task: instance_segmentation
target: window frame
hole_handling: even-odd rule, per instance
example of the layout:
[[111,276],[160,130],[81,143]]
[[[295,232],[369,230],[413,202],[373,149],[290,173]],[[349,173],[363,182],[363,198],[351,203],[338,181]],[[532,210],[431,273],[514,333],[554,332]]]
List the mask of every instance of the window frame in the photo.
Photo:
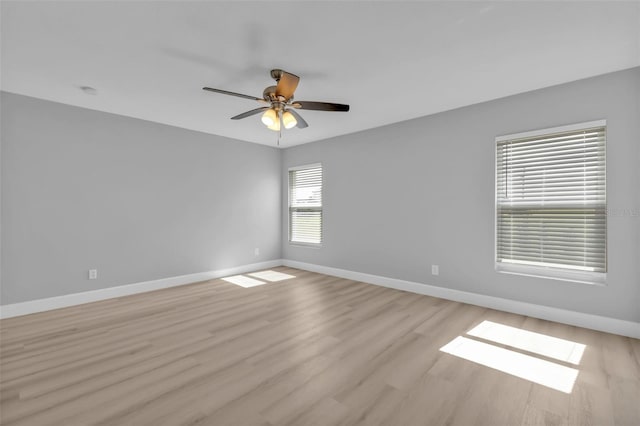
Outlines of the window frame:
[[[499,143],[504,141],[531,137],[550,135],[558,133],[575,131],[597,127],[605,127],[605,153],[607,145],[607,119],[603,119],[548,128],[497,136],[494,141],[494,246],[493,250],[494,256],[494,268],[496,272],[501,273],[578,283],[605,286],[607,279],[608,265],[605,272],[584,271],[524,264],[502,262],[498,262],[498,214],[499,210],[498,195],[498,157]],[[605,154],[604,167],[605,189],[605,212],[607,211],[607,160]],[[608,232],[605,232],[605,257],[608,264]],[[608,229],[608,217],[605,213],[605,229]]]
[[289,167],[287,170],[287,219],[288,241],[289,245],[299,246],[313,248],[321,248],[324,241],[324,193],[321,198],[321,205],[319,209],[321,219],[320,222],[320,242],[310,242],[292,241],[292,222],[291,189],[290,172],[295,171],[316,168],[320,168],[322,172],[320,183],[321,191],[324,192],[324,169],[322,163],[318,162],[316,163],[312,163]]

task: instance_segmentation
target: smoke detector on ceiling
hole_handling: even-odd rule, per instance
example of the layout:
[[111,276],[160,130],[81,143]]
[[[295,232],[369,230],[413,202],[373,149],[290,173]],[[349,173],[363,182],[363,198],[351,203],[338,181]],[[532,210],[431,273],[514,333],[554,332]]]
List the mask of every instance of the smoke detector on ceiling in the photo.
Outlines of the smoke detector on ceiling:
[[93,88],[95,87],[87,86],[80,86],[79,88],[85,93],[91,95],[97,95],[97,89]]

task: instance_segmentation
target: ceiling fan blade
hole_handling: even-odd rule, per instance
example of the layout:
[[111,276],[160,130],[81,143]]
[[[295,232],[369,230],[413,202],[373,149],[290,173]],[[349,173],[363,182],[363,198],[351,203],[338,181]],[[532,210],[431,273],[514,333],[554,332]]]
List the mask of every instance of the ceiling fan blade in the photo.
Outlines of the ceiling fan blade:
[[296,127],[300,128],[300,129],[308,127],[308,123],[293,109],[287,109],[296,119],[297,122]]
[[276,88],[276,96],[281,96],[286,99],[290,99],[293,95],[296,88],[299,82],[299,77],[293,74],[280,70],[281,74]]
[[209,91],[222,94],[253,100],[260,101],[264,101],[264,99],[255,97],[253,96],[232,92],[224,90],[207,87],[203,87],[203,90]]
[[233,117],[231,117],[232,120],[236,120],[245,118],[259,113],[265,111],[271,107],[260,107],[237,115]]
[[321,102],[305,101],[297,101],[290,105],[296,108],[309,110],[328,111],[346,112],[350,109],[349,105],[344,104],[330,103]]

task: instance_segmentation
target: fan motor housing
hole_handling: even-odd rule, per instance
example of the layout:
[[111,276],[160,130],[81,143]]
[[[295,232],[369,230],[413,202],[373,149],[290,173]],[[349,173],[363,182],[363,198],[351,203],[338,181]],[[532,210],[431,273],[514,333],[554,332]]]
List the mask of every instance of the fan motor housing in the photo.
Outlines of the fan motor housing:
[[263,90],[263,97],[266,101],[271,103],[275,106],[276,103],[281,103],[285,104],[294,99],[292,95],[288,100],[281,96],[277,96],[276,91],[277,86],[269,86]]
[[276,99],[276,86],[268,86],[268,87],[264,89],[263,94],[264,99],[270,102]]

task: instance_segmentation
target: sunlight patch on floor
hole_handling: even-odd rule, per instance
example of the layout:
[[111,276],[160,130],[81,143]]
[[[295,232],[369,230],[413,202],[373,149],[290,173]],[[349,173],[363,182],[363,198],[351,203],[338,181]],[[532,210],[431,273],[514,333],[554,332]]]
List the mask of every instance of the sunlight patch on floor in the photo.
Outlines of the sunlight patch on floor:
[[260,272],[249,273],[246,275],[238,275],[221,278],[225,281],[246,288],[254,287],[266,284],[272,282],[276,282],[294,278],[297,278],[293,275],[271,270],[258,271]]
[[521,329],[489,321],[484,321],[466,334],[533,353],[576,365],[580,364],[586,346],[579,343]]
[[579,370],[489,344],[459,336],[440,349],[444,352],[503,372],[562,392],[571,394]]
[[258,279],[265,280],[271,282],[276,282],[294,278],[297,278],[292,275],[280,272],[271,270],[261,271],[247,274]]
[[249,277],[242,275],[237,275],[233,276],[227,277],[221,279],[228,282],[242,287],[247,288],[253,287],[266,284],[267,282],[259,280]]

